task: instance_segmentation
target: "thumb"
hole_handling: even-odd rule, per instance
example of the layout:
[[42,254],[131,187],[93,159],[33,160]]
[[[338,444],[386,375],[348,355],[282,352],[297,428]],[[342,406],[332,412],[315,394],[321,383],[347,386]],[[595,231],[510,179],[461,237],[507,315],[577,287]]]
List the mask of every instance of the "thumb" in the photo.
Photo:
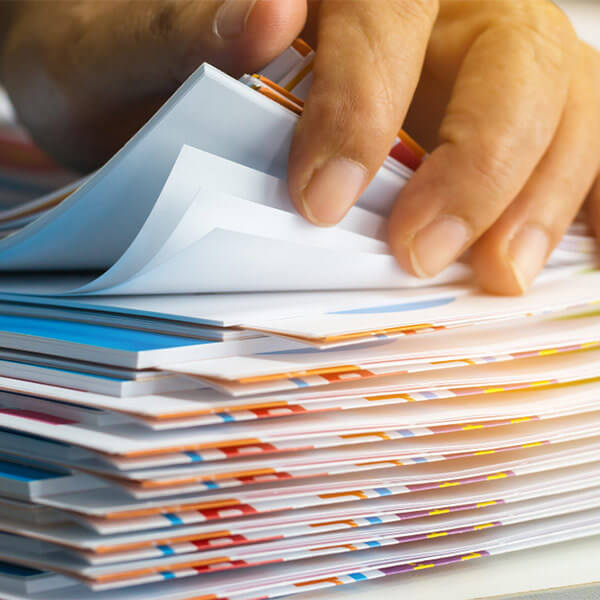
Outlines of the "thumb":
[[108,158],[142,125],[196,67],[206,61],[236,76],[258,70],[290,45],[302,28],[306,14],[306,0],[166,0],[114,2],[84,2],[39,0],[25,3],[15,16],[13,27],[7,36],[2,59],[2,78],[14,103],[19,117],[42,147],[64,163],[83,169],[94,167]]
[[161,87],[169,88],[183,81],[203,62],[208,62],[234,76],[258,70],[285,50],[298,35],[304,24],[306,13],[306,0],[159,0],[148,2],[133,0],[127,3],[129,15],[124,15],[121,3],[109,3],[117,6],[101,9],[102,17],[95,25],[95,33],[88,40],[93,49],[100,49],[107,54],[100,53],[94,58],[102,69],[108,65],[113,72],[118,67],[117,79],[135,80],[139,90],[147,87],[153,91]]

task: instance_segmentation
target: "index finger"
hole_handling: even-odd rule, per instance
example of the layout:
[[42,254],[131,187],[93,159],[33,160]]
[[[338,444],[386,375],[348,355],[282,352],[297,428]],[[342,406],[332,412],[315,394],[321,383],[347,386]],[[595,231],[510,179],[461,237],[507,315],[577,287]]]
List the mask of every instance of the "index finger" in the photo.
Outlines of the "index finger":
[[340,221],[374,176],[390,150],[406,114],[419,78],[430,33],[438,8],[438,0],[323,0],[318,15],[318,40],[314,68],[314,77],[292,145],[288,169],[288,183],[290,194],[299,211],[317,225],[332,225]]

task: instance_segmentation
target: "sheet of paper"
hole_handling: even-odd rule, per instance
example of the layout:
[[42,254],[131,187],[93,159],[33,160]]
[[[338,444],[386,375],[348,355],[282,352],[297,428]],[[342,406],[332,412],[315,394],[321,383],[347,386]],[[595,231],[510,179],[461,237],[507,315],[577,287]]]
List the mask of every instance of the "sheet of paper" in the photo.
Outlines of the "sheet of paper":
[[183,511],[134,518],[110,519],[76,516],[77,523],[64,512],[61,519],[41,525],[11,520],[2,521],[3,530],[69,547],[92,551],[101,555],[128,550],[154,547],[156,543],[168,545],[194,541],[204,548],[228,546],[248,542],[279,539],[318,532],[365,526],[380,522],[392,522],[476,509],[484,511],[497,505],[550,496],[556,494],[592,490],[600,466],[597,462],[510,478],[494,479],[466,484],[457,488],[439,487],[406,494],[401,492],[349,500],[339,503],[318,504],[293,511],[268,511],[264,514],[236,512],[230,509]]
[[214,508],[227,508],[228,516],[251,512],[305,507],[321,503],[338,502],[367,496],[367,488],[371,497],[391,494],[390,489],[395,489],[397,493],[407,493],[448,485],[448,480],[456,485],[473,483],[489,479],[510,477],[556,469],[568,465],[586,464],[597,461],[598,439],[587,440],[507,452],[497,456],[470,457],[443,462],[383,469],[374,474],[344,474],[331,477],[255,484],[251,489],[238,489],[233,493],[226,490],[209,490],[201,493],[143,500],[135,500],[123,490],[106,486],[78,493],[36,497],[36,501],[43,505],[87,515],[113,518],[143,516],[181,510],[196,510]]
[[144,331],[74,321],[0,314],[0,332],[3,348],[25,352],[62,356],[75,360],[107,364],[111,366],[137,369],[154,368],[162,355],[167,361],[180,362],[193,355],[208,357],[225,354],[236,354],[240,351],[294,348],[303,346],[297,341],[272,339],[262,336],[245,339],[218,341],[170,335],[149,331]]
[[[185,143],[280,176],[285,173],[285,157],[281,150],[290,139],[294,121],[285,111],[241,84],[205,64],[196,71],[140,132],[102,169],[56,209],[25,230],[0,243],[0,263],[3,269],[33,268],[38,269],[105,269],[113,264],[136,236],[159,194],[181,148]],[[251,150],[237,143],[241,130],[247,131],[253,139],[264,139],[268,136],[272,143]],[[115,220],[113,215],[127,205],[127,218]],[[274,118],[277,123],[289,123],[288,127],[272,127]],[[62,244],[54,243],[58,236]]]
[[[405,535],[415,535],[416,531],[440,532],[446,528],[477,524],[487,525],[499,521],[506,525],[517,515],[521,518],[533,518],[597,507],[599,503],[599,488],[591,488],[520,501],[515,504],[491,503],[488,507],[441,511],[432,515],[416,513],[413,517],[410,513],[387,514],[381,511],[374,516],[367,514],[366,518],[355,518],[338,513],[336,517],[340,520],[328,523],[320,522],[286,526],[286,537],[281,537],[275,529],[262,530],[263,539],[246,545],[241,542],[253,540],[238,539],[237,544],[232,536],[202,541],[198,540],[167,544],[168,548],[147,547],[99,554],[81,550],[76,554],[90,565],[113,565],[123,561],[147,559],[162,559],[166,557],[195,555],[202,560],[221,558],[228,561],[259,554],[261,550],[275,553],[281,550],[293,551],[297,546],[298,537],[312,545],[321,544],[324,539],[340,542],[352,542],[361,539],[369,540],[375,531],[389,531],[392,523],[396,534],[401,532]],[[61,548],[60,544],[52,544],[52,548]]]
[[[218,590],[229,597],[250,598],[260,590],[262,595],[272,587],[271,598],[280,595],[285,585],[300,591],[307,591],[306,582],[312,581],[312,589],[357,580],[350,576],[341,582],[339,578],[351,573],[361,573],[361,579],[413,571],[417,565],[411,563],[439,565],[507,552],[596,534],[600,529],[598,511],[590,510],[581,513],[550,518],[526,524],[519,524],[473,533],[466,533],[457,537],[444,537],[424,542],[415,542],[389,548],[382,547],[338,556],[313,558],[296,565],[283,564],[266,566],[257,571],[251,570],[241,570],[234,574],[227,572],[201,575],[202,587],[207,590]],[[182,580],[165,584],[159,587],[163,598],[183,598],[184,584],[188,583],[187,594],[191,592],[194,581],[193,577],[187,582]],[[110,590],[93,596],[103,600],[115,598],[152,598],[148,590],[142,586],[118,591],[122,596],[112,596]],[[76,598],[69,591],[82,592],[77,587],[61,590],[62,598]],[[168,591],[176,585],[177,595],[170,596]],[[197,570],[185,575],[198,575]]]
[[[0,412],[0,424],[5,427],[52,439],[56,439],[111,454],[136,455],[177,450],[194,450],[219,446],[267,443],[280,437],[278,431],[269,428],[268,422],[254,422],[231,430],[240,432],[237,436],[233,435],[225,442],[222,428],[201,428],[154,432],[140,425],[130,424],[108,429],[95,430],[91,427],[68,422],[49,429],[45,426],[43,413],[36,419],[28,418],[27,414],[9,414]],[[559,355],[523,359],[510,368],[506,368],[507,363],[486,364],[434,372],[443,374],[438,379],[441,388],[451,387],[457,381],[464,387],[480,393],[486,384],[506,387],[524,384],[535,387],[539,382],[554,383],[574,381],[592,378],[595,373],[594,363],[590,361],[593,351],[587,356],[574,353],[568,360]],[[385,383],[379,382],[376,389],[366,387],[364,382],[349,386],[344,384],[346,393],[362,397],[391,390],[398,395],[404,393],[399,390],[404,383],[404,392],[417,392],[424,387],[419,373],[401,377],[381,378]],[[333,384],[329,395],[334,398],[340,391],[340,384]],[[298,437],[298,433],[287,431],[281,437]],[[250,431],[261,432],[261,436],[249,435]],[[425,390],[436,387],[429,383]],[[543,371],[540,367],[545,367],[547,371]]]
[[[313,390],[309,393],[294,391],[256,397],[235,399],[209,389],[199,389],[119,399],[109,396],[4,377],[0,379],[0,389],[14,393],[129,414],[150,420],[142,422],[146,429],[168,430],[182,427],[229,423],[233,421],[259,421],[273,417],[293,416],[305,412],[335,411],[455,398],[488,396],[499,393],[498,406],[502,406],[503,400],[519,402],[528,399],[541,398],[541,406],[546,398],[571,400],[573,406],[593,406],[598,382],[587,360],[598,352],[590,349],[590,354],[554,355],[524,359],[511,365],[518,368],[514,373],[508,362],[465,366],[428,373],[425,384],[419,373],[378,379],[375,390],[372,380],[331,383],[324,391]],[[270,427],[269,423],[250,427],[256,432]],[[316,424],[320,420],[317,414],[305,422]],[[558,383],[570,383],[567,387],[562,386]],[[526,390],[523,394],[517,393],[519,389]]]
[[128,562],[123,556],[95,566],[84,566],[73,560],[73,556],[57,548],[45,548],[34,557],[26,544],[22,550],[0,539],[0,556],[8,560],[21,560],[41,568],[49,568],[68,572],[76,576],[104,583],[118,580],[125,585],[147,575],[183,569],[206,567],[210,571],[222,568],[238,567],[284,561],[288,562],[319,555],[323,556],[373,547],[409,543],[443,536],[460,535],[465,533],[564,515],[597,508],[600,503],[600,497],[596,491],[595,495],[585,494],[578,496],[571,494],[519,503],[509,508],[505,506],[494,507],[482,513],[478,511],[469,511],[390,524],[381,524],[356,530],[350,530],[299,537],[295,539],[266,542],[229,549],[225,555],[222,550],[193,549],[193,544],[189,544],[188,552],[180,552],[176,556],[160,554],[155,558],[139,558],[134,562]]
[[[288,230],[281,232],[282,259],[274,266],[270,282],[253,277],[237,282],[235,275],[243,276],[249,264],[237,250],[245,234],[255,238],[256,251],[269,245],[260,226],[271,236],[278,231],[281,218],[276,207],[260,211],[248,196],[261,197],[255,180],[273,175],[279,179],[270,178],[278,192],[270,197],[279,208],[283,199],[286,156],[296,118],[259,94],[204,64],[115,157],[60,204],[27,227],[0,242],[0,268],[7,270],[54,270],[107,271],[91,284],[76,288],[81,294],[113,288],[119,293],[225,291],[278,289],[274,282],[280,272],[297,262],[299,249],[285,242]],[[356,207],[337,235],[360,255],[361,239],[341,233],[345,227],[357,228],[379,240],[362,240],[362,246],[385,254],[382,218]],[[349,288],[361,283],[357,275],[353,283],[350,272],[329,284],[323,274],[328,262],[342,258],[338,253],[325,252],[322,267],[318,259],[320,253],[313,248],[312,277],[288,285],[293,289],[333,287]],[[374,265],[380,272],[364,285],[384,287],[384,276],[393,275],[389,285],[417,285],[418,281],[403,274],[392,259],[365,261],[366,275]],[[283,222],[289,222],[304,247],[319,243],[334,244],[336,234],[326,235],[307,225],[298,215],[289,213]],[[219,255],[224,263],[213,268],[222,275],[235,267],[230,281],[208,278],[211,271],[201,272],[191,281],[183,268]],[[364,197],[380,197],[385,188],[388,196],[394,197],[406,181],[385,169],[385,176],[368,189]],[[238,201],[237,209],[217,217],[221,198],[231,196],[231,190],[254,210],[236,222],[234,215],[244,207]],[[261,151],[239,144],[238,132],[243,130],[248,140],[264,140],[268,131],[269,143]],[[200,242],[204,236],[221,225],[232,228],[227,238]],[[69,291],[67,282],[46,281],[45,293],[63,293]],[[173,276],[170,284],[156,271],[170,261]],[[23,293],[39,284],[34,280],[7,288]],[[112,215],[126,204],[128,216],[115,222]],[[460,276],[465,272],[457,267],[445,279]],[[126,283],[138,274],[138,282],[130,289]],[[60,246],[51,242],[62,231]],[[221,252],[214,254],[216,242]],[[240,184],[230,190],[234,180]]]
[[[421,362],[484,358],[491,360],[506,354],[521,356],[529,352],[555,350],[559,348],[573,348],[579,344],[593,344],[600,341],[600,313],[584,312],[579,316],[569,313],[564,318],[543,316],[506,322],[501,328],[496,323],[438,331],[434,334],[399,338],[367,345],[327,350],[296,349],[288,351],[262,352],[254,355],[230,356],[225,359],[208,360],[172,365],[162,365],[165,370],[183,374],[210,377],[222,379],[249,381],[279,376],[287,378],[300,377],[318,369],[318,374],[341,372],[345,373],[356,370],[397,365],[399,371],[403,366]],[[521,334],[516,340],[514,333],[517,328]]]
[[376,334],[380,337],[396,330],[435,327],[490,321],[499,321],[520,316],[540,314],[546,311],[555,312],[588,305],[597,301],[596,293],[592,289],[600,279],[600,273],[596,271],[567,269],[560,272],[569,285],[560,285],[553,276],[548,280],[540,279],[526,295],[519,297],[503,297],[491,296],[475,290],[457,297],[451,293],[438,295],[431,304],[425,301],[423,306],[416,302],[401,302],[384,305],[361,306],[337,311],[326,311],[318,316],[259,321],[250,319],[240,324],[249,328],[299,337],[311,338],[325,342],[338,340],[347,342],[350,334],[366,336]]

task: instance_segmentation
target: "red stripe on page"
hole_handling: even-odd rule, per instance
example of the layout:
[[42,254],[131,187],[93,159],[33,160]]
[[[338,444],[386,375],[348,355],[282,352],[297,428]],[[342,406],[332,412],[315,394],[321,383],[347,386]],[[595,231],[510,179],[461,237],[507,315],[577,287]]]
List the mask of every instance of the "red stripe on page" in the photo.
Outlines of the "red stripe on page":
[[418,169],[422,162],[421,158],[415,155],[403,142],[398,142],[389,153],[391,157],[413,170]]
[[63,418],[35,411],[20,409],[1,409],[0,414],[4,414],[9,415],[53,425],[71,425],[78,424],[77,421],[65,419]]

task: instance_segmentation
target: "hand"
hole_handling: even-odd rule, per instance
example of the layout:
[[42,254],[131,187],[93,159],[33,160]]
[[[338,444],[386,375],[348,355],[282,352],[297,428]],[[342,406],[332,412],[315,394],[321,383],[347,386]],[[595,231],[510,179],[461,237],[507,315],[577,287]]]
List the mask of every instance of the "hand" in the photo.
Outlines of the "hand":
[[[566,16],[548,0],[375,0],[350,2],[322,0],[316,28],[318,43],[313,82],[293,146],[289,166],[289,188],[299,210],[315,224],[332,225],[341,219],[379,169],[401,125],[418,140],[426,143],[432,152],[398,198],[389,223],[389,242],[397,259],[406,270],[420,277],[434,276],[470,247],[472,263],[482,286],[495,293],[518,294],[525,291],[544,264],[577,213],[598,174],[600,165],[600,57],[595,51],[579,42]],[[600,234],[600,182],[590,196],[591,221]]]
[[98,167],[120,148],[202,62],[207,61],[235,76],[254,72],[274,58],[293,42],[305,24],[307,0],[0,0],[0,80],[8,90],[20,120],[42,148],[67,165],[84,171]]

